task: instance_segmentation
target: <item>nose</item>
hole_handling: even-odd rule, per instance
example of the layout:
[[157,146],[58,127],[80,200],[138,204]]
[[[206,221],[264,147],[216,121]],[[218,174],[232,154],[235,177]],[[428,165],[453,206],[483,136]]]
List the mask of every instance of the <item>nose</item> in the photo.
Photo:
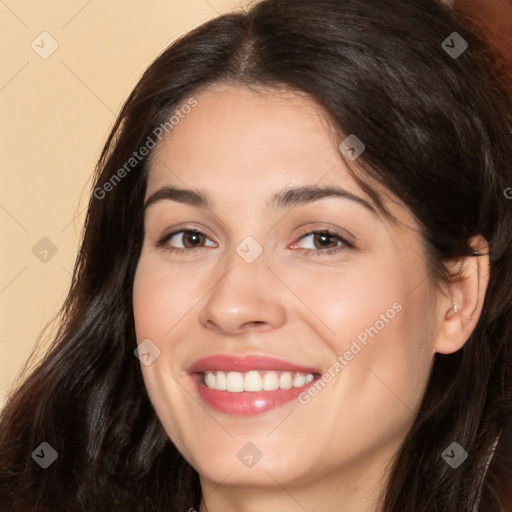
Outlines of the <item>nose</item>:
[[224,335],[235,335],[250,331],[264,332],[282,326],[286,320],[286,311],[284,303],[284,294],[279,281],[266,266],[264,258],[260,256],[254,263],[246,263],[235,253],[229,262],[227,269],[219,277],[203,305],[199,315],[199,319],[203,327]]

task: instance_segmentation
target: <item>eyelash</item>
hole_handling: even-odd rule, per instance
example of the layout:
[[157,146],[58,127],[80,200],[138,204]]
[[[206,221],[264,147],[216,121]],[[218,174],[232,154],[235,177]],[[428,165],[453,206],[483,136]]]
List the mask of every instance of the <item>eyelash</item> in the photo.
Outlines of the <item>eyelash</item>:
[[[334,248],[318,249],[296,249],[307,255],[311,255],[322,256],[335,254],[347,249],[353,249],[356,247],[339,233],[326,229],[319,230],[307,231],[301,234],[298,239],[293,245],[294,245],[307,236],[318,234],[325,234],[335,238],[342,242],[342,245]],[[178,248],[167,245],[167,242],[174,236],[181,233],[192,233],[204,236],[207,238],[205,234],[198,230],[194,229],[188,229],[182,228],[165,235],[155,243],[156,248],[162,248],[170,253],[181,255],[189,255],[208,248],[205,247],[187,248]]]

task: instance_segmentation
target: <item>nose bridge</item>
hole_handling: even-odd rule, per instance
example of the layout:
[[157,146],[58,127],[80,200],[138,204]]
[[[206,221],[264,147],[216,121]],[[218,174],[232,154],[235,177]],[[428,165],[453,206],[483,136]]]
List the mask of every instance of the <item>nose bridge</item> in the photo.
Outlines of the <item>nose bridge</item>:
[[204,303],[200,317],[201,323],[205,326],[213,326],[225,332],[235,333],[258,325],[259,328],[268,329],[270,325],[275,328],[282,324],[285,319],[285,307],[274,287],[279,285],[267,267],[268,259],[260,243],[253,237],[246,237],[231,251],[225,262],[224,272],[214,284]]

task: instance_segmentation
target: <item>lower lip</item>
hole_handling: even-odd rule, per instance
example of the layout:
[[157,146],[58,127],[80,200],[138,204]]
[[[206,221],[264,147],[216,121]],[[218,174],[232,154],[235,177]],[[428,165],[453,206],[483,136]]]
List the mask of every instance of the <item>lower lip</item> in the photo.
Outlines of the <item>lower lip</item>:
[[218,411],[228,414],[242,416],[252,416],[263,413],[281,406],[295,399],[304,391],[314,384],[317,380],[316,376],[313,381],[299,388],[292,388],[288,390],[279,389],[271,391],[251,392],[231,392],[212,389],[202,384],[200,374],[194,374],[193,377],[197,387],[200,398],[208,405]]

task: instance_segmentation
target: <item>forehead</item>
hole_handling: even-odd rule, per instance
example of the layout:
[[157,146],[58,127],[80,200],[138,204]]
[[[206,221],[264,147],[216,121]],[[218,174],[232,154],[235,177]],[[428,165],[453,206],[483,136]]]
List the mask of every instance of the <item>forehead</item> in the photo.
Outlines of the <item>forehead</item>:
[[332,133],[322,113],[310,98],[287,91],[254,91],[247,88],[231,86],[215,86],[194,96],[198,104],[179,121],[156,148],[153,156],[148,185],[148,190],[163,180],[172,179],[172,171],[187,175],[188,180],[198,185],[222,179],[225,183],[239,179],[260,181],[263,175],[270,177],[286,176],[290,180],[297,178],[318,181],[340,158]]
[[[223,84],[218,84],[193,95],[197,104],[178,120],[154,150],[150,165],[146,198],[162,187],[169,186],[203,191],[221,203],[230,201],[261,204],[282,188],[315,185],[339,187],[372,203],[374,199],[370,198],[350,173],[338,147],[340,138],[319,105],[306,94],[287,90],[252,88]],[[387,189],[372,181],[372,188],[378,192],[391,215],[408,223],[414,223],[406,208]]]

